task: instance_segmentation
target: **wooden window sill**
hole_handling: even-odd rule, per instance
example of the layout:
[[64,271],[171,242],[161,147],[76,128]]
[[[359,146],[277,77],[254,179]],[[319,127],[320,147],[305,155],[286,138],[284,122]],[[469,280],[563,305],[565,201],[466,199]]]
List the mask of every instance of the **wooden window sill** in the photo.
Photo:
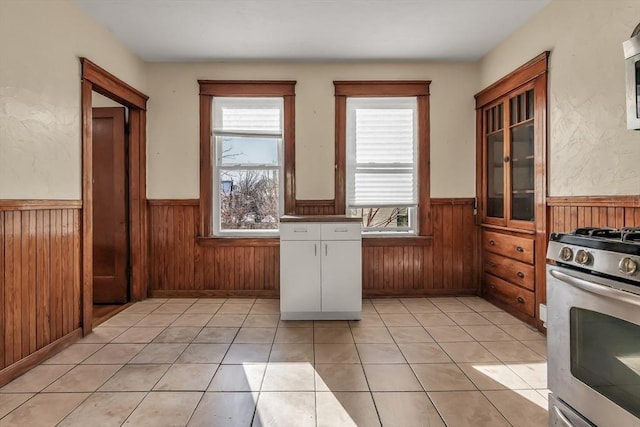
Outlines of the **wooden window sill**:
[[196,243],[200,246],[225,247],[279,247],[279,237],[226,237],[204,236],[198,236],[196,239]]

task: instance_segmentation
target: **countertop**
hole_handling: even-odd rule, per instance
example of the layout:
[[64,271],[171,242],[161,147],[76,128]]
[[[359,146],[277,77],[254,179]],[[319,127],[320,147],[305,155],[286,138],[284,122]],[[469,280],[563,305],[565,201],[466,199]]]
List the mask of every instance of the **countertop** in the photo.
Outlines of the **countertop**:
[[361,222],[363,218],[359,217],[346,215],[285,215],[280,218],[280,222]]

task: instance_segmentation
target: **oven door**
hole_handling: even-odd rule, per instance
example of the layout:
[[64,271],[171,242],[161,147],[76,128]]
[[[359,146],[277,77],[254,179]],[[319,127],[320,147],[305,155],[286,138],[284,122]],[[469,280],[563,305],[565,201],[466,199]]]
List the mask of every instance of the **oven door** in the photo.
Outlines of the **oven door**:
[[611,288],[617,282],[554,265],[547,265],[548,342],[548,380],[550,390],[570,406],[597,426],[640,427],[640,295]]

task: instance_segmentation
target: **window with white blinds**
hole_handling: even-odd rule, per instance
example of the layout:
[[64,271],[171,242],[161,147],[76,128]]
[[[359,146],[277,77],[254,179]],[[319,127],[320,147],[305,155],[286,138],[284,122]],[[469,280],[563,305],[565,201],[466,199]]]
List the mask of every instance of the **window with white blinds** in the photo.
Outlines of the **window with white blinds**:
[[416,208],[418,201],[417,178],[417,97],[362,98],[347,98],[346,109],[346,140],[347,144],[346,205],[352,215],[363,215],[363,226],[365,231],[396,232],[415,232]]
[[415,207],[417,203],[417,99],[413,97],[401,98],[347,98],[347,204],[351,207]]
[[213,144],[212,151],[214,158],[213,191],[212,198],[214,202],[213,216],[214,234],[224,235],[273,234],[278,231],[278,219],[283,211],[282,188],[283,98],[271,98],[213,97]]

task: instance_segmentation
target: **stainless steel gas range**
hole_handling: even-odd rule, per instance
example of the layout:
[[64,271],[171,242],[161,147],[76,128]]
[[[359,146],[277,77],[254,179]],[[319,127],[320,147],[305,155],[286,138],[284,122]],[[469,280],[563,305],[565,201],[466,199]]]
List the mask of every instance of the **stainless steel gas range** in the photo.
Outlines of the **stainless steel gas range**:
[[548,360],[548,381],[551,392],[549,403],[549,425],[556,426],[640,427],[640,228],[612,229],[582,228],[566,234],[551,233],[547,254]]

